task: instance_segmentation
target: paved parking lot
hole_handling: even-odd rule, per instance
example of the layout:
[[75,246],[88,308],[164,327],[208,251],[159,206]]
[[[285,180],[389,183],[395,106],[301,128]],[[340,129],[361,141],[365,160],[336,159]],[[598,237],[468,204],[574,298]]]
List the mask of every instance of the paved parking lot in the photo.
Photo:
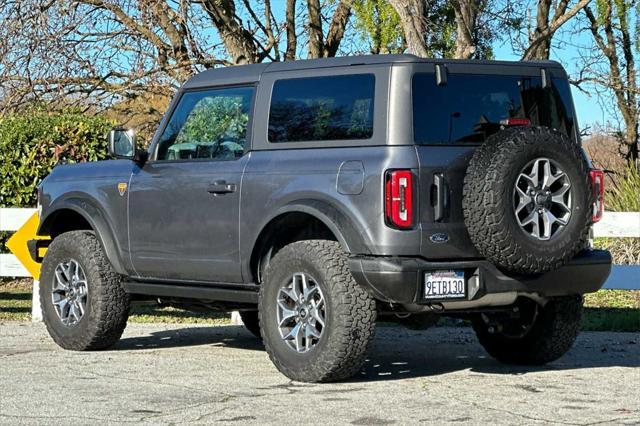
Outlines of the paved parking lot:
[[412,332],[394,327],[379,327],[374,347],[362,373],[350,382],[333,384],[294,384],[276,371],[258,341],[239,326],[130,325],[115,350],[91,353],[64,352],[53,344],[42,325],[8,323],[0,326],[0,424],[80,424],[141,422],[151,424],[228,422],[303,424],[315,423],[356,425],[454,422],[508,424],[554,423],[565,424],[640,424],[640,336],[636,333],[583,333],[577,344],[567,356],[547,367],[530,369],[502,366],[486,356],[468,328],[438,328],[422,332]]

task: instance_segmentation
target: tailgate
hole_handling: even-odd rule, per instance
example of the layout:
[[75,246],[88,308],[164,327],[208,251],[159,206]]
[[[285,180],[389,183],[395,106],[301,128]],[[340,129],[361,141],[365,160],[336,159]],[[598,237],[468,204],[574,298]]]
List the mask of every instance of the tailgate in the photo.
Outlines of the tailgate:
[[419,165],[419,201],[420,205],[418,220],[422,234],[421,255],[428,259],[450,259],[475,258],[480,257],[469,237],[465,227],[462,206],[463,181],[468,164],[476,147],[472,146],[431,145],[429,146],[416,146]]

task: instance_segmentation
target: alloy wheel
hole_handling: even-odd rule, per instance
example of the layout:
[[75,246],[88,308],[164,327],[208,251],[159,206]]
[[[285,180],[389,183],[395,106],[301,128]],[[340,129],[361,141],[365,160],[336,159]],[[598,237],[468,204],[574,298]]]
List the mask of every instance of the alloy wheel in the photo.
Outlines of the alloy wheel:
[[289,347],[299,353],[304,353],[309,351],[318,344],[325,328],[326,307],[324,296],[318,283],[310,276],[302,272],[293,273],[291,280],[277,292],[277,324],[281,337]]
[[518,223],[525,233],[541,241],[549,240],[559,234],[569,222],[571,215],[572,202],[571,195],[571,183],[568,176],[555,161],[547,158],[537,158],[526,165],[521,171],[516,179],[513,197],[513,206]]
[[76,260],[72,259],[58,264],[55,269],[55,276],[51,293],[53,305],[58,316],[62,323],[66,326],[74,326],[78,324],[86,313],[88,294],[88,287],[85,272]]

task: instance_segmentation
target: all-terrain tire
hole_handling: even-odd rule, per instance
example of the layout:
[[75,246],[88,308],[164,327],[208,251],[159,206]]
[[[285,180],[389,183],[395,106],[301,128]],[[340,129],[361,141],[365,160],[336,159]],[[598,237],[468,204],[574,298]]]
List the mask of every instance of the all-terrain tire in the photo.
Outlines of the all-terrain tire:
[[[347,379],[359,371],[364,361],[374,334],[376,315],[376,307],[374,299],[360,286],[354,280],[348,267],[345,253],[337,242],[322,240],[306,240],[287,245],[274,256],[265,270],[265,278],[259,293],[259,314],[263,341],[270,358],[279,371],[291,379],[304,382],[326,382]],[[308,352],[300,353],[288,346],[281,336],[277,322],[277,296],[280,288],[290,281],[294,273],[304,273],[312,276],[322,291],[326,308],[325,324],[320,338],[314,347]]]
[[[464,181],[463,198],[463,209],[465,224],[474,245],[482,255],[501,269],[517,273],[528,274],[540,273],[556,269],[572,258],[580,251],[587,247],[589,227],[591,223],[593,196],[590,186],[588,174],[589,167],[579,145],[560,132],[543,127],[519,127],[506,129],[489,137],[484,144],[475,151],[468,167]],[[521,170],[535,158],[551,158],[560,165],[571,181],[571,215],[567,225],[549,240],[539,240],[527,234],[520,226],[516,218],[513,203],[516,180]]]
[[502,363],[521,365],[542,365],[558,359],[570,349],[579,333],[583,306],[582,296],[564,296],[550,299],[544,306],[539,308],[537,316],[533,325],[523,337],[509,337],[499,332],[489,333],[489,328],[479,315],[472,320],[474,330],[481,344],[490,355]]
[[[113,346],[120,338],[126,326],[129,312],[129,297],[121,285],[121,277],[114,271],[94,233],[90,231],[71,231],[60,235],[54,239],[47,251],[43,261],[40,280],[40,299],[45,324],[49,333],[55,342],[64,349],[83,351],[104,349]],[[58,316],[52,300],[52,290],[55,279],[55,269],[57,265],[72,259],[77,260],[86,275],[88,291],[85,313],[77,324],[70,326],[64,325]]]
[[240,311],[239,313],[245,328],[255,336],[261,339],[260,326],[259,321],[258,310],[254,311]]

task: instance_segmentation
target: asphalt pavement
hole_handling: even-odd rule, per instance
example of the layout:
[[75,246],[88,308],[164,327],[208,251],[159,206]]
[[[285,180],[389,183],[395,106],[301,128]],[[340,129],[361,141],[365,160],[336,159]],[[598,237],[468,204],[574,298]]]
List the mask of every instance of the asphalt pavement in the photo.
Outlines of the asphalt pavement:
[[118,345],[112,350],[89,353],[69,352],[58,348],[49,338],[42,324],[0,323],[0,424],[116,424],[133,423],[156,424],[208,423],[295,424],[345,424],[368,425],[428,423],[507,424],[640,424],[640,335],[636,333],[587,332],[582,334],[573,349],[559,360],[543,368],[524,368],[501,365],[486,355],[469,328],[438,328],[417,332],[397,327],[378,327],[373,349],[360,375],[346,383],[308,384],[292,382],[278,372],[269,360],[259,341],[239,326],[208,326],[153,324],[130,324]]

